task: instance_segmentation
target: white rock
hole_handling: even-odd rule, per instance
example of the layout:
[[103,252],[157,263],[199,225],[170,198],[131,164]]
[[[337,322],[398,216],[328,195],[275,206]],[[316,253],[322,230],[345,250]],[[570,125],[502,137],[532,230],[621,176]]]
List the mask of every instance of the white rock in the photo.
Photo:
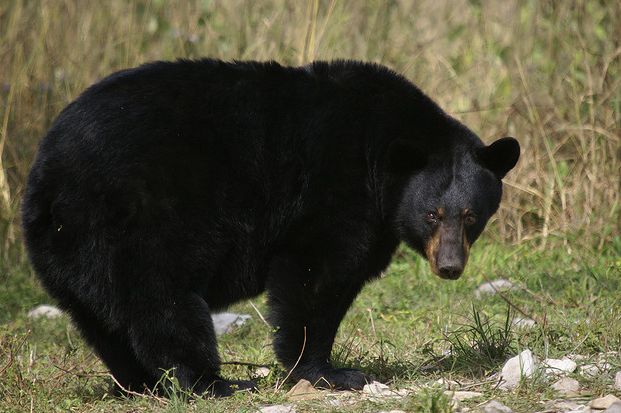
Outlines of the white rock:
[[522,329],[526,329],[534,327],[536,323],[535,321],[529,318],[523,317],[524,318],[517,317],[519,318],[514,318],[512,321],[512,325],[518,328]]
[[499,290],[500,292],[510,290],[515,288],[513,283],[511,281],[504,279],[500,279],[488,282],[487,282],[480,285],[475,291],[475,297],[480,298],[484,295],[491,295],[496,294]]
[[265,367],[260,367],[256,369],[254,373],[255,377],[263,378],[268,377],[271,371],[269,368]]
[[28,312],[28,317],[32,319],[37,319],[41,317],[45,317],[46,318],[51,319],[59,317],[63,314],[61,310],[54,306],[50,305],[39,305],[33,309]]
[[607,408],[604,412],[605,413],[621,413],[621,402],[615,402]]
[[621,371],[618,371],[615,376],[614,387],[617,390],[621,390]]
[[240,314],[225,312],[222,313],[212,314],[212,318],[214,326],[214,329],[217,335],[221,335],[230,332],[236,326],[240,326],[244,324],[251,316],[247,314]]
[[566,357],[562,359],[545,359],[542,363],[545,368],[545,374],[550,375],[562,375],[573,372],[577,368],[577,364],[572,360]]
[[289,405],[273,405],[271,406],[267,406],[263,407],[258,410],[261,413],[296,413],[296,411],[293,406]]
[[556,400],[546,405],[546,411],[564,412],[567,413],[571,412],[578,413],[584,413],[588,407],[586,405],[578,403],[572,400]]
[[595,399],[590,402],[589,405],[591,409],[598,410],[604,410],[608,408],[615,403],[621,403],[620,399],[611,394],[607,395],[607,396]]
[[459,388],[459,383],[453,380],[451,380],[443,378],[440,378],[434,382],[448,390],[453,390]]
[[501,373],[502,381],[499,388],[506,390],[511,390],[518,386],[522,377],[526,378],[532,376],[536,369],[536,363],[532,353],[528,348],[516,356],[508,360],[503,367]]
[[512,413],[513,411],[508,407],[497,401],[493,400],[492,400],[487,403],[481,406],[483,408],[483,412],[486,413]]
[[612,366],[607,362],[598,362],[596,363],[592,363],[586,364],[580,367],[580,374],[586,377],[594,378],[600,375],[609,371]]
[[373,383],[367,384],[363,387],[363,393],[365,393],[374,396],[390,396],[394,394],[387,385],[376,381],[371,382]]
[[454,400],[461,401],[479,397],[483,396],[483,394],[479,392],[471,391],[445,391],[445,394],[450,397]]
[[580,389],[580,385],[578,381],[572,378],[564,377],[553,383],[551,387],[555,390],[567,396],[573,396],[577,395],[577,394]]

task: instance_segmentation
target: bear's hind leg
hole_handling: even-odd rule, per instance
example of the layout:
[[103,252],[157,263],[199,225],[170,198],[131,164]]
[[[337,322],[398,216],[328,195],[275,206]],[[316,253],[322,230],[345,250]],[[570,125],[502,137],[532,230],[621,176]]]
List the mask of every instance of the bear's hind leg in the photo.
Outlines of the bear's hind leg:
[[189,293],[185,296],[175,296],[170,292],[164,297],[154,300],[136,298],[132,311],[130,325],[130,342],[138,359],[147,369],[152,374],[160,376],[166,370],[179,381],[180,386],[197,394],[205,393],[216,396],[227,396],[238,390],[254,389],[254,383],[249,381],[228,381],[219,376],[220,365],[215,334],[210,313],[206,302],[198,295]]
[[67,307],[70,311],[73,320],[86,340],[94,349],[97,354],[107,366],[116,381],[115,385],[119,391],[123,393],[129,391],[141,392],[154,387],[158,378],[148,373],[137,359],[125,336],[124,332],[110,332],[103,327],[100,321],[89,312],[86,308],[75,300]]

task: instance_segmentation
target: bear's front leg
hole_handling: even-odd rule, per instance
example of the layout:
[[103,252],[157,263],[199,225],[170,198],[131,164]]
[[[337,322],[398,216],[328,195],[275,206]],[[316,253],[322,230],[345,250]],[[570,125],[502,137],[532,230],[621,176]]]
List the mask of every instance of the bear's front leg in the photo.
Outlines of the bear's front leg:
[[290,371],[294,379],[305,379],[317,386],[344,390],[359,389],[371,381],[370,377],[358,370],[333,368],[329,360],[335,336],[340,323],[353,300],[359,292],[363,284],[363,280],[347,274],[331,274],[331,269],[325,260],[319,262],[301,258],[299,254],[283,254],[272,261],[267,287],[270,307],[270,319],[275,329],[274,348],[278,360]]

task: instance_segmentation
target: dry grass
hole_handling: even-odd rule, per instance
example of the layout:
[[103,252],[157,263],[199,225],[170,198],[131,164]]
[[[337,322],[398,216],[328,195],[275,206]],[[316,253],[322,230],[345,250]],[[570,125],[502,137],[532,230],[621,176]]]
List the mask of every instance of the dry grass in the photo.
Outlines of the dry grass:
[[407,76],[488,141],[507,134],[519,138],[524,154],[518,168],[507,177],[507,194],[495,225],[498,238],[513,241],[537,239],[542,247],[551,240],[572,241],[600,249],[620,233],[619,215],[621,124],[621,3],[580,0],[569,2],[406,0],[358,2],[353,0],[296,2],[281,0],[251,1],[127,1],[16,0],[0,2],[0,259],[22,261],[17,214],[24,183],[37,143],[56,114],[87,86],[112,71],[156,59],[209,56],[225,59],[274,59],[287,64],[301,64],[314,59],[351,58],[382,62]]

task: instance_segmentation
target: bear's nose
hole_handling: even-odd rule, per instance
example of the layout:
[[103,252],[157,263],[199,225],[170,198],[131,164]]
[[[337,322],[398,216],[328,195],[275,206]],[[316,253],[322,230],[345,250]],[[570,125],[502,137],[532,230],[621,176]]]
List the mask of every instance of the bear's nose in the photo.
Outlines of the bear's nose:
[[456,265],[447,265],[445,266],[440,266],[438,269],[439,274],[442,278],[447,279],[458,279],[461,275],[463,271],[463,267]]

